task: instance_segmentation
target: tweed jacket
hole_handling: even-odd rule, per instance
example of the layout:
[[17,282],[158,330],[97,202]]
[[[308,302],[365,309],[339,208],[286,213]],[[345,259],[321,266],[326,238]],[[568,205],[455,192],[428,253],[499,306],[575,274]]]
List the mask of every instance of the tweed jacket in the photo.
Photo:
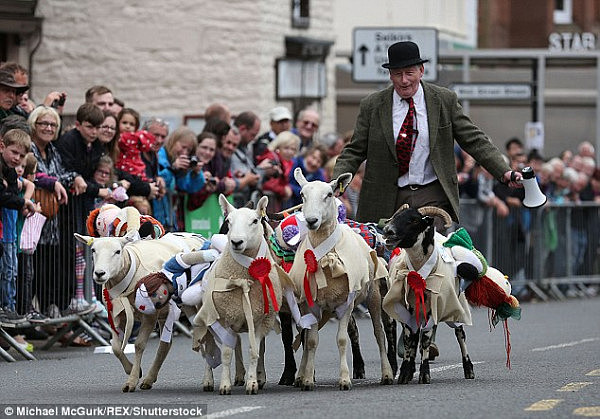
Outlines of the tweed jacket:
[[[393,85],[383,90],[372,94],[362,100],[352,139],[337,159],[333,174],[334,178],[345,172],[355,173],[362,162],[366,159],[366,168],[361,190],[356,219],[360,222],[377,222],[382,218],[390,218],[396,209],[395,205],[398,188],[397,183],[399,170],[395,144],[396,140],[393,131],[392,106],[393,102]],[[510,170],[501,153],[482,130],[474,124],[464,112],[455,93],[451,90],[422,81],[427,112],[429,131],[430,162],[453,209],[452,218],[458,222],[459,204],[458,181],[454,157],[454,140],[497,179],[501,179],[504,173]]]

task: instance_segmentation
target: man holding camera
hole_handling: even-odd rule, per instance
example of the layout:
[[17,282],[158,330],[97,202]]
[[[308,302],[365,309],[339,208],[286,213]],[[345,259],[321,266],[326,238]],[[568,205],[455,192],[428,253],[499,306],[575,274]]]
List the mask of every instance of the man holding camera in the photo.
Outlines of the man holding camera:
[[231,160],[231,170],[234,176],[238,181],[233,195],[234,199],[234,205],[237,207],[245,205],[250,199],[253,192],[257,190],[260,191],[260,186],[264,177],[269,176],[273,176],[279,168],[273,165],[271,161],[266,160],[257,166],[254,165],[251,145],[255,139],[260,129],[260,119],[256,114],[250,111],[246,111],[239,114],[235,119],[234,124],[240,135],[240,141],[238,147],[233,153]]

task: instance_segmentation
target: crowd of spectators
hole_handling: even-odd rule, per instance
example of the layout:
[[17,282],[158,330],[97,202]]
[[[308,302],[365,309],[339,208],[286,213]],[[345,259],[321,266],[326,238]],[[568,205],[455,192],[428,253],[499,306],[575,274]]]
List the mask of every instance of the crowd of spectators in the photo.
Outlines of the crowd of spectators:
[[[185,231],[186,217],[222,192],[237,206],[269,196],[269,211],[276,212],[301,203],[300,188],[293,176],[294,168],[300,168],[308,180],[330,180],[336,157],[351,139],[353,133],[317,135],[321,117],[315,108],[302,109],[295,119],[289,109],[280,105],[269,111],[268,131],[261,134],[259,114],[268,110],[248,110],[233,114],[225,104],[214,103],[206,108],[204,129],[198,133],[185,126],[172,130],[168,123],[154,116],[143,121],[138,112],[116,98],[109,87],[98,85],[90,87],[78,107],[74,126],[66,127],[61,115],[68,95],[64,92],[50,92],[39,105],[28,99],[28,75],[26,69],[13,63],[5,63],[0,68],[0,140],[3,136],[1,167],[3,179],[0,194],[4,227],[1,287],[2,304],[1,321],[33,322],[70,313],[104,309],[93,289],[91,300],[84,298],[83,286],[85,266],[84,247],[73,239],[73,232],[86,233],[85,221],[90,211],[106,203],[135,206],[142,214],[151,215],[163,224],[166,231]],[[506,157],[512,168],[518,171],[528,164],[534,168],[543,192],[555,203],[593,201],[600,203],[600,170],[595,166],[593,146],[588,142],[581,143],[575,154],[565,151],[561,156],[547,161],[534,149],[527,153],[518,138],[506,142]],[[521,207],[522,190],[511,190],[496,181],[469,156],[457,148],[456,158],[461,196],[476,199],[483,205],[492,207],[497,218],[521,226],[510,240],[524,247],[529,221],[522,211],[516,219],[511,209]],[[18,248],[18,229],[23,217],[42,209],[30,200],[35,189],[48,192],[60,207],[58,212],[47,217],[37,249],[33,255],[23,255]],[[578,267],[598,249],[598,236],[574,221],[571,225],[574,244],[573,257]],[[364,173],[364,165],[358,171],[341,199],[350,217],[355,213]],[[547,257],[555,274],[561,274],[560,258],[552,258],[558,240],[549,240]],[[480,218],[462,214],[462,218],[476,236]],[[14,167],[33,161],[34,169],[16,175]],[[14,142],[15,130],[25,132],[25,138]],[[29,330],[29,337],[45,333],[38,327]],[[558,221],[547,216],[549,228]],[[571,215],[575,221],[581,215],[574,210]]]

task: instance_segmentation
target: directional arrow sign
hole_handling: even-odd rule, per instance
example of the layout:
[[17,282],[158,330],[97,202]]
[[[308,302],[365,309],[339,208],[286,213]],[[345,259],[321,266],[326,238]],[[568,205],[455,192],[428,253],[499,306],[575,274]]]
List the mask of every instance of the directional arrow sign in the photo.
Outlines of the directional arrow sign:
[[427,81],[435,81],[437,77],[438,45],[437,36],[437,29],[433,28],[355,28],[353,32],[353,68],[352,77],[355,82],[389,82],[389,71],[380,66],[388,61],[387,52],[389,46],[400,41],[413,41],[419,45],[421,57],[430,61],[425,64],[425,73],[423,79]]

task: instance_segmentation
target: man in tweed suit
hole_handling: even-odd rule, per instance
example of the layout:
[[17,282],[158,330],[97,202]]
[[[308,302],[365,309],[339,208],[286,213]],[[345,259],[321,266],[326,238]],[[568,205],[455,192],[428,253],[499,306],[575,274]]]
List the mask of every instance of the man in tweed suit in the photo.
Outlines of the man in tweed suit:
[[[382,218],[389,218],[404,202],[413,207],[432,205],[445,209],[455,222],[459,221],[459,198],[457,173],[454,158],[454,140],[497,179],[514,187],[520,187],[521,173],[512,171],[498,150],[482,130],[475,125],[464,113],[455,93],[451,90],[421,81],[424,71],[423,63],[429,61],[422,59],[417,45],[412,42],[397,42],[388,48],[389,62],[381,65],[389,70],[392,86],[370,95],[361,101],[360,109],[352,139],[338,158],[334,170],[334,178],[345,172],[355,173],[362,162],[366,159],[366,168],[358,205],[357,222],[377,222]],[[413,149],[406,174],[401,172],[399,161],[402,147],[397,147],[397,139],[403,135],[401,129],[411,102],[415,104],[413,112],[414,136]]]

